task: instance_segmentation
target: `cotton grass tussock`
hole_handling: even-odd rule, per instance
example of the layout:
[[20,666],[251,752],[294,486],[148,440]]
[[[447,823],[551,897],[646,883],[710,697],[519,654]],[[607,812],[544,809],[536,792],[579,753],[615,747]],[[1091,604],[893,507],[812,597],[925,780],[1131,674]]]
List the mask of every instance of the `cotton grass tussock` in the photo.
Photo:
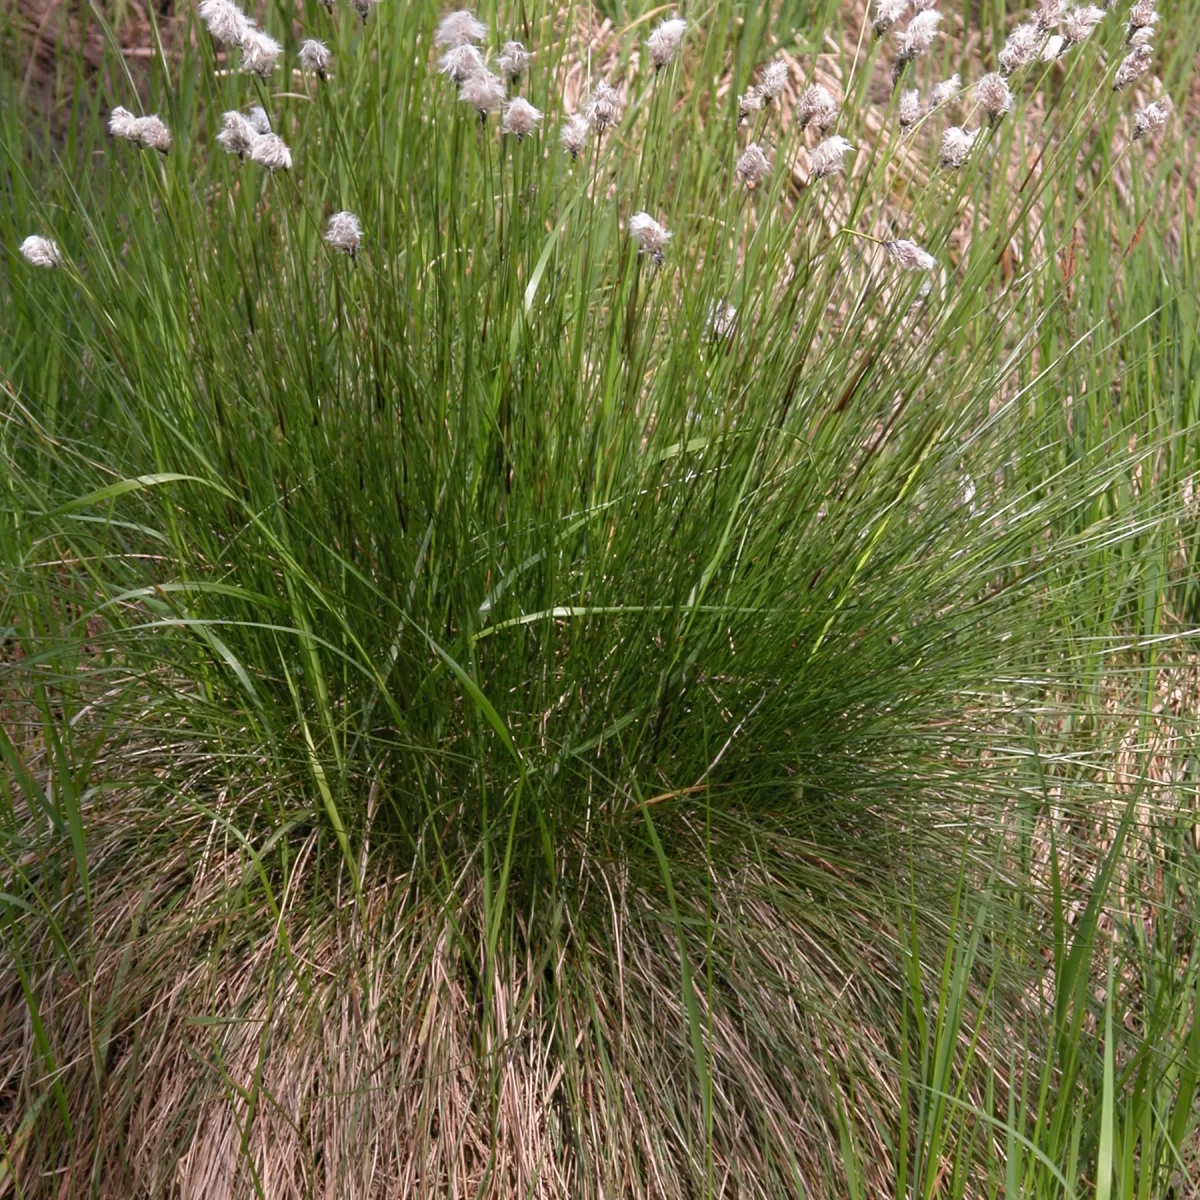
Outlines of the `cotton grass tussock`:
[[937,260],[913,241],[906,239],[897,239],[884,242],[884,248],[889,258],[901,268],[911,271],[933,271],[937,266]]
[[756,143],[751,142],[736,162],[736,171],[742,182],[748,188],[756,188],[771,172],[771,161],[763,148]]
[[978,130],[969,131],[959,126],[951,126],[943,132],[939,153],[939,162],[942,167],[948,169],[959,169],[965,164],[969,157],[977,136]]
[[1165,127],[1173,110],[1173,104],[1169,96],[1165,96],[1161,99],[1150,103],[1135,113],[1135,126],[1133,137],[1135,141],[1160,133]]
[[439,71],[457,86],[462,84],[475,75],[486,70],[486,65],[482,55],[476,47],[468,43],[449,48],[439,61]]
[[795,117],[799,128],[804,129],[811,123],[821,134],[827,132],[836,122],[839,110],[837,101],[831,92],[822,84],[811,84],[801,94],[795,108]]
[[334,249],[345,254],[353,260],[357,253],[362,241],[362,228],[358,218],[354,213],[345,210],[333,213],[328,222],[324,237],[325,242]]
[[483,41],[487,35],[487,27],[483,24],[468,10],[457,10],[447,15],[439,22],[435,35],[435,44],[445,47],[455,47],[470,43]]
[[1153,56],[1152,49],[1147,45],[1137,45],[1122,61],[1114,77],[1113,90],[1122,90],[1135,82],[1148,72],[1152,66]]
[[505,106],[502,121],[502,131],[514,137],[519,143],[535,132],[543,117],[542,113],[524,98],[518,96]]
[[590,125],[586,117],[580,113],[574,113],[565,119],[560,130],[560,143],[573,160],[577,159],[586,146]]
[[476,72],[461,83],[459,91],[459,100],[473,107],[482,119],[500,110],[507,98],[507,92],[503,80],[486,69]]
[[662,21],[651,33],[646,43],[651,62],[656,71],[660,71],[674,61],[679,52],[687,26],[686,20],[676,17]]
[[281,44],[263,31],[256,29],[250,29],[245,32],[241,44],[243,69],[248,73],[264,79],[270,76],[283,52]]
[[23,240],[19,248],[19,252],[26,261],[32,265],[43,268],[58,268],[63,261],[57,245],[53,240],[37,235],[30,235]]
[[251,160],[271,172],[292,170],[292,158],[290,150],[281,138],[273,133],[257,135],[251,146],[250,153]]
[[239,6],[229,0],[202,0],[199,9],[199,15],[214,40],[225,45],[240,46],[246,34],[253,26],[255,22],[248,18]]
[[844,156],[855,148],[846,138],[836,135],[819,143],[810,153],[811,176],[813,181],[844,172]]
[[628,232],[638,246],[639,252],[647,255],[656,266],[662,266],[665,261],[665,251],[672,234],[646,212],[642,211],[631,215],[628,224]]
[[324,80],[332,60],[331,52],[325,43],[317,39],[306,39],[299,50],[299,60],[303,69],[317,75],[319,79]]
[[976,85],[974,94],[976,101],[987,117],[990,124],[995,125],[1007,114],[1012,111],[1014,104],[1014,97],[1005,80],[998,73],[989,73],[981,78]]
[[511,40],[505,42],[496,60],[497,72],[510,85],[515,85],[522,79],[528,69],[532,57],[521,41]]

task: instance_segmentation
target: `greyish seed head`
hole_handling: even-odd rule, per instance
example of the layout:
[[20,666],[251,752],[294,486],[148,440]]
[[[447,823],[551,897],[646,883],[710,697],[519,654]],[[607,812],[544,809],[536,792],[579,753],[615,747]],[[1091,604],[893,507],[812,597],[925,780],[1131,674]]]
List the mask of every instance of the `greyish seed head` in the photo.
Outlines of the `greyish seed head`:
[[325,43],[316,39],[306,39],[302,45],[299,54],[299,60],[303,69],[316,74],[323,79],[331,62],[331,52]]
[[937,265],[936,259],[913,241],[905,239],[898,239],[885,242],[884,247],[889,257],[902,268],[912,271],[933,271]]
[[938,31],[938,27],[943,18],[940,13],[932,9],[927,9],[916,14],[909,23],[901,38],[900,57],[905,62],[911,61],[926,54],[931,47]]
[[113,137],[128,140],[136,140],[136,129],[137,117],[128,110],[121,106],[117,106],[111,111],[108,126],[109,132]]
[[622,105],[619,93],[605,82],[601,82],[595,88],[584,109],[584,114],[590,125],[600,133],[620,120]]
[[644,211],[636,213],[629,218],[628,229],[630,235],[638,245],[639,252],[647,254],[655,264],[661,266],[665,260],[665,249],[672,235],[658,222]]
[[724,300],[719,300],[712,303],[709,308],[705,326],[706,335],[709,340],[715,342],[721,342],[726,341],[732,337],[737,327],[737,309],[731,304]]
[[1159,133],[1165,126],[1173,110],[1173,105],[1169,96],[1163,96],[1160,100],[1149,103],[1135,114],[1135,128],[1133,136],[1134,140],[1138,140]]
[[919,121],[921,114],[921,104],[919,91],[915,89],[909,89],[901,92],[898,107],[898,117],[900,126],[903,131],[909,129]]
[[244,70],[261,78],[267,78],[275,67],[279,58],[282,54],[282,47],[277,41],[261,30],[250,29],[245,32],[241,44],[243,57],[242,64]]
[[957,169],[962,167],[968,159],[977,136],[978,130],[967,130],[957,126],[951,126],[943,132],[939,156],[940,166],[949,169]]
[[668,65],[677,57],[686,28],[686,21],[678,16],[663,21],[654,29],[647,40],[647,46],[651,61],[657,72]]
[[1114,78],[1113,89],[1120,90],[1130,85],[1140,78],[1150,69],[1153,59],[1153,54],[1150,45],[1136,45],[1131,52],[1122,62]]
[[224,127],[217,135],[217,141],[229,154],[235,154],[243,160],[249,155],[254,141],[259,135],[250,122],[242,113],[235,111],[228,111],[223,116]]
[[1063,15],[1064,0],[1040,0],[1034,19],[1039,28],[1044,32],[1053,31],[1059,24]]
[[440,21],[435,34],[435,41],[438,46],[453,47],[472,42],[481,42],[487,35],[487,28],[469,10],[458,10],[447,15]]
[[962,89],[962,84],[960,74],[956,73],[936,85],[931,94],[931,109],[937,109],[957,99]]
[[247,17],[238,5],[230,0],[202,0],[199,9],[199,14],[214,40],[224,45],[240,45],[247,30],[253,27],[254,21]]
[[485,69],[475,73],[462,82],[459,92],[459,100],[470,105],[483,117],[499,110],[507,98],[507,94],[504,83],[499,77]]
[[1062,25],[1065,47],[1080,43],[1086,39],[1103,19],[1104,10],[1094,5],[1085,5],[1068,9],[1063,18]]
[[766,101],[774,100],[781,96],[788,82],[789,76],[788,64],[779,58],[766,64],[761,70],[759,86],[762,95]]
[[516,97],[505,106],[502,124],[503,133],[512,135],[519,142],[534,132],[541,121],[543,114],[524,98]]
[[571,115],[564,121],[560,131],[560,141],[563,147],[573,159],[577,159],[582,152],[586,145],[590,125],[586,117],[579,112]]
[[842,136],[836,135],[819,143],[810,153],[811,172],[813,181],[844,171],[844,156],[855,148]]
[[282,170],[290,170],[292,166],[292,157],[289,149],[280,137],[273,133],[257,135],[251,146],[250,155],[251,160],[273,173]]
[[1129,19],[1129,32],[1130,38],[1137,31],[1151,28],[1160,20],[1155,5],[1155,0],[1137,0],[1130,12]]
[[1015,27],[998,56],[999,67],[1002,74],[1009,75],[1018,69],[1036,60],[1041,53],[1045,40],[1045,34],[1036,23],[1026,23]]
[[1014,107],[1014,97],[1005,80],[998,73],[989,73],[981,78],[975,87],[975,99],[993,125],[997,123]]
[[486,65],[482,56],[475,46],[467,43],[449,48],[439,61],[439,71],[456,85],[461,85],[474,75],[486,69]]
[[752,85],[745,94],[739,96],[739,124],[743,123],[751,118],[756,113],[763,109],[765,102],[765,98],[759,85]]
[[795,115],[800,128],[806,128],[810,123],[822,133],[827,132],[835,124],[838,113],[838,103],[830,91],[821,84],[812,84],[805,89],[797,102]]
[[764,149],[755,142],[751,142],[737,161],[736,166],[737,172],[745,186],[753,188],[763,181],[769,174],[771,169],[771,162]]
[[323,239],[333,248],[354,258],[362,242],[362,227],[356,215],[348,211],[339,211],[331,215]]
[[873,31],[876,37],[881,37],[892,29],[904,15],[908,7],[908,0],[876,0],[872,24]]
[[53,240],[37,235],[31,235],[23,240],[19,249],[21,254],[31,265],[44,268],[55,268],[61,265],[62,259],[57,245]]
[[496,62],[497,68],[501,76],[510,84],[515,84],[525,75],[532,57],[520,41],[511,40],[504,43]]
[[163,121],[156,115],[150,115],[136,119],[134,127],[134,138],[141,147],[155,150],[163,154],[167,154],[171,148],[172,138],[170,131]]

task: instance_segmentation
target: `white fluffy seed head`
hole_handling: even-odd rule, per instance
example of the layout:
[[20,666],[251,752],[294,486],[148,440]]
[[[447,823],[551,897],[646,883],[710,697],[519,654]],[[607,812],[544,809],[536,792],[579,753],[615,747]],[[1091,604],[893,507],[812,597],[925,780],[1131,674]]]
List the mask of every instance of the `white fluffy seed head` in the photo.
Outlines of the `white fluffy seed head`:
[[909,129],[917,123],[921,115],[921,104],[919,91],[915,89],[909,89],[901,92],[898,107],[898,118],[901,129]]
[[523,77],[527,70],[532,57],[520,41],[511,40],[504,43],[496,62],[497,68],[501,76],[511,84],[515,84]]
[[500,109],[507,99],[507,92],[503,81],[488,70],[484,69],[475,73],[462,82],[459,91],[459,100],[470,105],[483,117]]
[[621,97],[608,83],[601,82],[595,88],[584,109],[584,114],[590,125],[601,133],[608,127],[616,123],[620,118],[622,108]]
[[753,114],[762,110],[765,103],[765,98],[759,85],[752,85],[746,93],[739,96],[739,124],[746,122]]
[[1152,48],[1148,45],[1143,44],[1135,46],[1131,52],[1122,62],[1114,78],[1113,89],[1120,90],[1132,84],[1150,69],[1153,59]]
[[272,172],[292,169],[292,157],[289,149],[280,137],[273,133],[256,135],[251,147],[250,159]]
[[331,215],[323,239],[333,248],[346,254],[352,258],[356,255],[362,240],[362,227],[356,215],[348,211],[339,211]]
[[989,73],[981,78],[975,88],[975,99],[992,124],[999,122],[1014,107],[1014,97],[1005,80],[998,73]]
[[769,175],[771,168],[771,163],[770,159],[762,147],[752,141],[736,162],[736,170],[742,181],[748,187],[754,188]]
[[670,64],[678,54],[687,23],[684,19],[676,17],[662,21],[652,32],[647,40],[647,46],[651,61],[657,71]]
[[515,137],[518,142],[533,133],[542,120],[543,114],[524,98],[516,97],[505,106],[502,123],[502,131]]
[[486,65],[482,56],[476,47],[468,43],[449,48],[439,61],[439,71],[447,76],[450,81],[456,85],[461,85],[474,75],[485,70]]
[[244,159],[249,155],[255,140],[259,135],[245,115],[236,111],[227,111],[223,116],[224,127],[217,135],[216,141],[229,153]]
[[32,265],[45,268],[55,268],[61,265],[62,259],[57,245],[53,240],[36,235],[31,235],[23,240],[19,248],[22,256]]
[[1137,0],[1130,12],[1129,21],[1129,33],[1131,37],[1137,31],[1151,28],[1159,21],[1159,15],[1155,6],[1155,0]]
[[473,42],[481,42],[487,35],[487,28],[469,10],[458,10],[447,15],[439,23],[435,36],[436,45],[451,47]]
[[1153,39],[1154,31],[1151,27],[1142,27],[1130,32],[1128,38],[1128,42],[1131,47],[1135,46],[1150,45]]
[[172,136],[167,126],[156,114],[135,119],[133,137],[141,147],[155,150],[166,155],[171,148]]
[[908,0],[876,0],[872,25],[873,31],[877,37],[881,37],[893,28],[904,15],[908,7]]
[[977,136],[978,130],[967,130],[957,126],[951,126],[943,132],[939,157],[941,166],[948,169],[957,169],[962,167],[968,159]]
[[1158,133],[1164,128],[1173,110],[1173,105],[1169,96],[1164,96],[1160,100],[1152,102],[1140,110],[1135,115],[1135,130],[1132,138],[1136,140]]
[[767,101],[777,99],[783,92],[788,82],[789,74],[787,63],[782,60],[776,59],[766,64],[761,70],[759,88],[763,97]]
[[844,171],[844,156],[854,148],[846,138],[836,135],[819,143],[809,154],[813,181]]
[[962,84],[960,75],[956,73],[947,79],[937,84],[933,89],[931,95],[931,108],[936,109],[956,99],[962,91]]
[[563,123],[560,132],[560,141],[564,149],[571,155],[572,159],[576,159],[585,148],[590,127],[587,119],[582,113],[576,113],[567,117]]
[[1044,32],[1049,32],[1058,26],[1063,16],[1064,0],[1040,0],[1034,19],[1039,28]]
[[639,246],[639,251],[648,255],[656,265],[661,265],[665,260],[665,248],[672,235],[657,221],[643,210],[630,217],[628,225],[629,234]]
[[933,271],[937,265],[936,259],[913,241],[906,239],[898,239],[885,242],[884,247],[889,257],[902,268],[913,271]]
[[282,45],[260,29],[247,29],[241,43],[243,58],[242,66],[246,71],[262,78],[268,77],[274,69],[282,52]]
[[931,48],[943,15],[933,9],[927,9],[916,14],[908,24],[901,39],[900,58],[904,61],[911,61],[924,55]]
[[117,106],[111,111],[108,126],[109,132],[114,137],[129,140],[136,140],[137,135],[136,130],[138,118],[128,110],[121,106]]
[[199,9],[199,14],[215,41],[227,45],[240,45],[246,33],[255,23],[247,17],[238,5],[230,0],[202,0]]
[[1063,35],[1067,46],[1079,43],[1085,40],[1103,19],[1104,10],[1094,5],[1086,5],[1069,9],[1064,15],[1062,25]]
[[249,111],[247,118],[253,130],[260,135],[272,132],[272,126],[268,115],[262,106],[253,106]]
[[1025,23],[1014,28],[1000,52],[998,58],[1001,74],[1008,75],[1039,58],[1045,39],[1045,34],[1036,23]]
[[838,113],[838,103],[832,93],[821,84],[811,84],[802,92],[796,105],[795,115],[800,128],[804,128],[811,124],[822,133],[826,132],[835,124]]
[[317,39],[306,39],[301,47],[299,54],[299,60],[303,69],[317,74],[320,78],[324,78],[331,62],[332,56],[328,46],[323,42]]

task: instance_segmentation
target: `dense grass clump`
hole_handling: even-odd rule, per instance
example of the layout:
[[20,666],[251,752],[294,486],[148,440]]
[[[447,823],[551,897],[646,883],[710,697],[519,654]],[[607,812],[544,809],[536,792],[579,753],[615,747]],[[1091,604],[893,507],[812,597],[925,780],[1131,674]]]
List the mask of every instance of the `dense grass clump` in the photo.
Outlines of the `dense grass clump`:
[[0,1182],[23,1195],[991,1195],[1161,1195],[1187,1177],[1200,1040],[1192,1014],[1196,676],[1186,631],[1197,620],[1194,170],[1175,112],[1192,86],[1200,9],[1178,2],[1152,45],[1148,5],[1014,19],[815,7],[667,12],[495,5],[480,18],[399,1],[241,10],[208,0],[154,31],[152,64],[134,71],[98,9],[113,61],[98,79],[64,57],[63,107],[31,120],[19,71],[4,76],[0,323],[4,689],[4,961],[0,962]]

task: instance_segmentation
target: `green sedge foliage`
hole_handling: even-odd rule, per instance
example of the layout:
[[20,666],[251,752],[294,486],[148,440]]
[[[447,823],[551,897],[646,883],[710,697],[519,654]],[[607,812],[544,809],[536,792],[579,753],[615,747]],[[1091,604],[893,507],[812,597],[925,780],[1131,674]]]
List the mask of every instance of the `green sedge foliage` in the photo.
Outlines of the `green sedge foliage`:
[[[501,1061],[521,1053],[501,997],[524,1016],[556,1079],[554,1171],[526,1176],[488,1160],[468,1186],[505,1195],[559,1177],[563,1193],[714,1193],[724,1173],[749,1194],[891,1189],[878,1172],[942,1187],[945,1147],[961,1145],[959,1195],[988,1175],[987,1121],[1005,1120],[1011,1185],[1114,1161],[1113,1062],[1100,1062],[1104,1124],[1042,1144],[1017,1120],[1052,1103],[1035,1083],[996,1090],[1004,1050],[1030,969],[1030,929],[1052,926],[1030,847],[1040,808],[1012,823],[1044,715],[1078,720],[1048,754],[1058,806],[1089,810],[1110,745],[1088,716],[1111,673],[1133,676],[1130,705],[1150,713],[1168,632],[1197,612],[1182,488],[1195,454],[1195,246],[1168,186],[1185,155],[1174,138],[1129,146],[1135,102],[1111,88],[1127,34],[1123,9],[1054,65],[1036,63],[1012,77],[1017,111],[981,133],[962,170],[938,169],[941,110],[901,139],[885,79],[892,46],[844,29],[837,10],[746,14],[727,0],[691,18],[679,60],[655,73],[642,43],[658,14],[615,11],[616,30],[591,51],[576,33],[588,13],[526,5],[486,12],[491,47],[520,36],[535,54],[519,90],[546,118],[520,143],[462,102],[437,68],[434,7],[384,1],[363,22],[349,9],[268,10],[262,23],[286,48],[268,80],[249,78],[184,14],[144,75],[113,64],[100,85],[77,73],[56,121],[27,127],[18,78],[5,78],[0,337],[5,589],[15,736],[5,735],[9,940],[28,1027],[21,1152],[45,1168],[114,1162],[122,1134],[82,1132],[92,1108],[152,1086],[130,1057],[93,1057],[93,1077],[57,1070],[79,1054],[79,1027],[54,1023],[54,969],[93,987],[92,964],[121,947],[95,922],[123,872],[173,863],[133,933],[157,951],[119,969],[100,1032],[147,1019],[150,996],[196,955],[245,968],[259,995],[325,985],[288,943],[345,921],[385,929],[350,974],[401,947],[426,966],[450,943],[480,1080],[473,1115],[500,1147]],[[809,179],[807,134],[771,103],[739,126],[738,103],[778,40],[806,73],[826,64],[825,29],[837,43],[848,175]],[[1148,1122],[1137,1185],[1155,1194],[1185,1133],[1189,1067],[1174,1066],[1186,981],[1172,975],[1160,1015],[1163,1102],[1129,1109]],[[198,871],[174,855],[218,834],[242,857],[219,951],[197,939],[213,908],[173,925]],[[223,113],[257,104],[291,150],[293,169],[272,174],[216,145]],[[623,88],[623,116],[574,159],[557,145],[558,124],[605,76]],[[287,1056],[292,1035],[270,1017],[240,1106],[246,1188],[262,1190],[253,1150],[265,1064]],[[1195,4],[1182,4],[1154,69],[1183,95],[1196,47]],[[104,134],[112,105],[164,118],[174,141],[164,157]],[[430,1195],[461,1186],[429,1123],[437,1094],[412,1117]],[[908,69],[901,86],[983,73],[952,36]],[[1029,1049],[1080,1036],[1086,1004],[1072,991],[1069,1012],[1026,1014]],[[421,1026],[402,982],[373,995],[399,1054]],[[365,235],[351,258],[322,239],[331,213],[355,212]],[[987,939],[943,915],[966,897],[1002,912]],[[750,139],[770,148],[772,173],[746,190],[734,164]],[[911,237],[938,260],[934,272],[904,272],[883,243]],[[660,266],[629,235],[639,211],[671,232]],[[64,265],[38,271],[16,253],[31,232],[55,239]],[[334,51],[326,80],[299,72],[300,31]],[[160,1148],[183,1155],[200,1101],[192,1096]],[[1069,961],[1061,929],[1059,982],[1091,978],[1093,944]],[[926,954],[946,964],[936,1016],[919,981]],[[266,962],[245,950],[288,931]],[[960,1026],[993,1031],[957,1047]],[[957,115],[977,126],[968,90]]]

